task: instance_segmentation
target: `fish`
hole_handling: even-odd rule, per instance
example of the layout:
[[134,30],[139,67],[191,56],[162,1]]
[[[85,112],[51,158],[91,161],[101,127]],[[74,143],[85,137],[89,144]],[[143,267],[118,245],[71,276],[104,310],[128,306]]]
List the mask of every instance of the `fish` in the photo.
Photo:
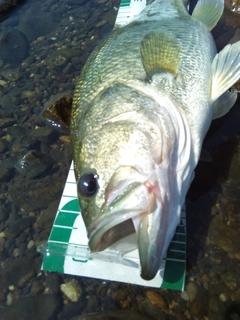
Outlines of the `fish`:
[[199,0],[190,16],[185,1],[179,0],[156,0],[150,4],[137,16],[124,26],[117,28],[93,51],[82,70],[74,94],[71,121],[71,139],[73,147],[73,158],[79,203],[86,228],[91,252],[103,251],[117,241],[135,232],[140,264],[139,273],[144,280],[151,280],[158,274],[160,266],[166,254],[169,244],[180,221],[181,208],[184,204],[187,192],[194,177],[194,171],[199,159],[204,138],[213,120],[226,114],[234,104],[238,95],[228,90],[240,77],[240,42],[226,46],[217,54],[215,43],[210,31],[214,28],[222,15],[224,8],[224,0]]

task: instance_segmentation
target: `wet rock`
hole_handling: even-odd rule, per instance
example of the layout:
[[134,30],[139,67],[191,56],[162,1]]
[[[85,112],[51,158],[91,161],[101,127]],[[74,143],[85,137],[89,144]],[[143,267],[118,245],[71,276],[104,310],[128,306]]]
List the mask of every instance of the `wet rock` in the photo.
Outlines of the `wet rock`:
[[[0,119],[0,127],[1,129],[6,128],[16,123],[16,119],[10,118],[6,118],[4,119]],[[0,100],[0,104],[1,106],[1,102]]]
[[87,308],[86,308],[88,312],[93,312],[97,310],[98,310],[99,305],[99,301],[97,297],[93,295],[91,295],[88,300],[87,304]]
[[199,287],[198,286],[195,282],[191,281],[187,284],[186,289],[186,291],[189,297],[189,300],[192,302],[196,297],[199,291]]
[[183,300],[188,301],[189,300],[189,296],[187,292],[186,291],[182,291],[180,295]]
[[44,292],[44,285],[42,281],[43,280],[38,279],[34,281],[33,281],[30,292],[30,294],[34,296],[40,294]]
[[68,299],[73,302],[77,302],[81,296],[82,292],[82,290],[78,282],[74,279],[71,280],[63,284],[61,284],[60,288],[61,290]]
[[6,79],[10,81],[17,81],[21,76],[21,75],[18,69],[3,69],[5,70],[1,70],[1,75]]
[[10,285],[19,286],[24,286],[26,283],[28,281],[35,275],[38,270],[39,266],[37,266],[35,260],[31,258],[25,257],[19,257],[4,264],[4,268],[0,270],[0,278],[2,278],[3,279],[4,287],[9,287]]
[[7,150],[8,144],[5,139],[0,138],[0,153],[3,153]]
[[[212,220],[209,227],[209,232],[211,235],[210,240],[212,244],[217,246],[228,254],[232,256],[233,256],[239,252],[239,230],[232,225],[228,225],[220,216],[215,216]],[[231,234],[231,237],[229,237],[229,234]]]
[[0,3],[0,14],[7,12],[9,10],[14,8],[18,5],[24,2],[24,0],[2,0]]
[[222,18],[226,24],[234,27],[239,28],[240,26],[240,4],[238,0],[225,0],[225,6],[223,16]]
[[147,298],[146,298],[142,301],[141,302],[139,306],[139,309],[141,312],[142,313],[151,319],[164,320],[168,319],[167,318],[167,316],[164,310],[162,310],[156,305],[152,304],[151,300],[150,300]]
[[154,291],[148,290],[146,293],[147,298],[149,299],[152,304],[156,306],[162,310],[166,310],[166,303],[160,294],[159,294]]
[[72,99],[72,97],[73,93],[69,91],[64,91],[66,92],[61,92],[61,93],[51,97],[44,105],[44,108],[42,112],[42,117],[46,120],[48,124],[55,128],[69,128],[71,119]]
[[60,291],[60,278],[58,274],[56,273],[46,273],[45,279],[46,287],[47,292],[51,293],[55,295],[57,295]]
[[22,32],[16,29],[13,29],[9,31],[4,31],[0,36],[0,59],[4,61],[4,63],[19,64],[21,63],[23,59],[27,56],[28,48],[28,42],[26,38]]
[[48,55],[46,59],[46,63],[49,69],[52,69],[57,68],[66,64],[67,60],[67,58],[62,54],[57,51],[56,53],[52,52]]
[[204,319],[204,317],[206,317],[208,313],[208,309],[206,296],[197,296],[190,305],[190,314],[194,316],[198,319]]
[[221,278],[229,289],[233,291],[234,290],[238,287],[238,282],[236,277],[235,274],[231,273],[232,272],[228,272],[224,274],[221,277]]
[[240,93],[240,80],[239,80],[231,87],[231,91],[233,92]]
[[20,299],[11,304],[6,310],[1,317],[1,320],[33,320],[31,319],[40,320],[53,319],[56,311],[60,305],[61,301],[58,296],[47,294],[41,294],[43,295],[32,296]]
[[49,155],[54,162],[57,163],[62,163],[65,159],[65,152],[62,150],[57,149],[59,148],[52,148],[49,154]]
[[59,200],[61,196],[63,189],[65,183],[66,177],[50,176],[52,177],[44,177],[39,179],[31,180],[24,181],[24,189],[23,186],[22,181],[15,179],[15,184],[9,188],[9,193],[13,201],[19,205],[23,209],[30,212],[38,210],[45,209],[49,204],[58,199]]
[[[151,320],[154,318],[146,316],[145,316],[137,312],[128,310],[116,310],[118,311],[105,312],[101,312],[91,313],[74,317],[69,320],[127,320]],[[165,318],[160,318],[163,319]]]
[[36,227],[38,228],[45,229],[49,229],[52,227],[56,214],[59,203],[59,200],[52,202],[47,209],[43,210],[41,210],[40,215],[36,222]]
[[67,320],[71,319],[76,316],[82,313],[83,310],[86,306],[86,301],[81,299],[81,300],[76,303],[71,303],[65,304],[62,310],[58,315],[57,320]]
[[16,237],[26,229],[33,225],[35,218],[31,217],[23,217],[25,218],[18,219],[9,229],[9,236],[13,238],[15,238]]
[[9,182],[12,176],[12,170],[9,168],[7,168],[1,165],[0,168],[0,182]]
[[21,15],[18,28],[26,35],[29,40],[29,41],[33,41],[39,37],[44,36],[56,29],[57,23],[52,20],[51,12],[43,12],[43,6],[39,3],[36,2],[33,6],[29,6],[29,8],[25,11],[23,15]]
[[19,172],[29,179],[38,177],[44,173],[51,167],[52,163],[51,159],[46,155],[36,150],[32,150],[28,152],[16,163],[15,167]]
[[32,137],[33,137],[42,142],[49,143],[53,143],[58,137],[58,133],[57,135],[56,131],[51,128],[45,127],[37,127],[36,129],[32,131]]

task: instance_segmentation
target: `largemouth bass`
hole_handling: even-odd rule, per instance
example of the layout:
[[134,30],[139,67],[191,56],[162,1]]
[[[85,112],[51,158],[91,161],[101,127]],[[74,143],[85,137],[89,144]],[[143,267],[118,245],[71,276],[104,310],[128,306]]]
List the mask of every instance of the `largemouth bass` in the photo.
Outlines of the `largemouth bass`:
[[217,23],[222,14],[224,7],[224,0],[199,0],[191,16],[188,13],[183,0],[157,0],[148,6],[128,24],[115,30],[91,55],[82,71],[75,91],[71,124],[71,137],[74,150],[74,165],[81,211],[88,233],[90,250],[94,252],[103,250],[116,241],[132,232],[136,232],[141,268],[141,277],[149,281],[155,276],[166,253],[169,244],[180,221],[181,208],[194,175],[194,170],[198,162],[203,140],[213,119],[225,115],[235,102],[238,95],[227,90],[240,78],[240,42],[226,46],[218,55],[210,31]]

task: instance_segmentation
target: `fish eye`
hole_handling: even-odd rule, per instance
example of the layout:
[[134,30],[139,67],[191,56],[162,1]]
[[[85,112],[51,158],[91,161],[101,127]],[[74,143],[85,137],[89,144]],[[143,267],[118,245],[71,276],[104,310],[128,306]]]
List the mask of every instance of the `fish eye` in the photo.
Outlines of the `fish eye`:
[[94,196],[97,192],[98,190],[98,186],[97,175],[92,173],[87,173],[83,175],[78,182],[78,191],[82,196],[86,197],[90,197]]

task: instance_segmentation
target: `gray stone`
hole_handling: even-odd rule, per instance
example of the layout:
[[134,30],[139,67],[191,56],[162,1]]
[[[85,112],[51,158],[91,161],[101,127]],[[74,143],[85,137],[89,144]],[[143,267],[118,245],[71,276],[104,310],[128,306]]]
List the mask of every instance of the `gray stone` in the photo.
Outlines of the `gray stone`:
[[[70,319],[71,320],[127,320],[144,320],[161,319],[159,318],[154,318],[146,316],[143,315],[137,312],[128,310],[115,310],[117,311],[103,312],[90,313],[83,315],[77,316]],[[163,319],[165,318],[160,318]]]
[[12,170],[9,168],[3,167],[5,166],[0,166],[0,182],[10,182],[10,179],[12,175]]
[[44,320],[51,319],[55,318],[54,315],[59,306],[61,302],[58,296],[56,296],[49,294],[43,294],[41,295],[33,296],[22,298],[18,300],[11,304],[1,316],[1,320],[33,320],[31,319],[38,320]]
[[46,155],[36,150],[30,150],[16,163],[15,168],[22,174],[26,177],[30,179],[35,178],[43,174],[44,173],[51,167],[52,163],[51,159]]
[[58,199],[57,201],[52,202],[47,209],[41,211],[40,215],[36,223],[37,223],[37,226],[42,229],[48,229],[52,227],[56,214],[59,203]]
[[20,219],[19,219],[10,227],[9,232],[9,236],[13,238],[15,238],[16,237],[26,229],[32,226],[35,220],[35,218],[31,217],[25,217]]
[[187,284],[186,289],[186,291],[189,297],[189,300],[192,302],[196,297],[199,291],[199,287],[198,286],[195,282],[191,281]]
[[4,63],[19,64],[20,64],[25,57],[26,57],[28,50],[28,42],[26,38],[22,32],[16,29],[11,29],[10,31],[6,31],[2,34],[1,38],[1,42],[0,59],[4,61]]
[[8,148],[8,144],[5,139],[0,138],[0,153],[4,153],[7,149]]
[[41,266],[37,266],[35,261],[31,258],[23,257],[19,257],[4,264],[4,268],[0,270],[0,279],[2,279],[4,286],[4,287],[8,287],[11,285],[18,286],[22,286],[34,276],[39,269],[40,267]]

